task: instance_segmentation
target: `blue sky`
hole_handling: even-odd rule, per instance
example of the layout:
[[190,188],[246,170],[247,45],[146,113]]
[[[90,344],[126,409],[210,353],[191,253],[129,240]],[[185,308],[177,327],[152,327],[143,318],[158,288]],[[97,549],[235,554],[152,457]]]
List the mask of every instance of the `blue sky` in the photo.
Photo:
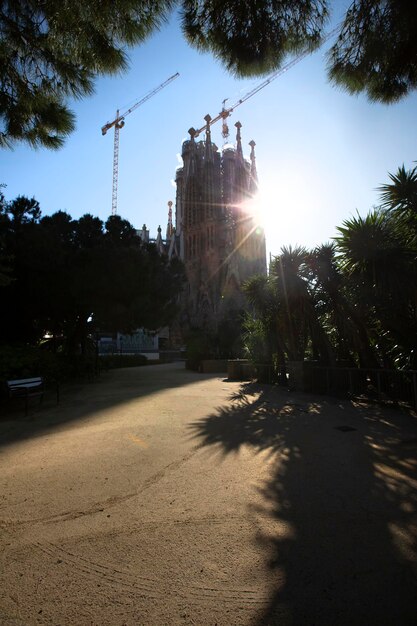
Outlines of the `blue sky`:
[[[0,153],[0,181],[6,184],[6,198],[11,199],[20,194],[37,198],[44,215],[63,209],[75,219],[88,212],[105,220],[111,213],[113,130],[102,137],[101,126],[114,118],[116,109],[125,110],[178,70],[181,76],[127,117],[120,138],[118,213],[139,229],[145,222],[154,235],[159,224],[165,230],[167,219],[167,202],[175,199],[174,178],[182,143],[189,128],[202,126],[207,112],[213,117],[220,111],[223,98],[229,98],[228,106],[236,102],[264,79],[236,80],[209,54],[202,54],[187,46],[175,19],[145,43],[130,52],[130,70],[122,76],[98,79],[94,96],[71,104],[77,118],[77,128],[60,151],[33,150],[23,145]],[[268,251],[277,254],[283,245],[298,244],[311,247],[327,241],[336,234],[336,227],[356,212],[366,214],[378,201],[377,187],[388,181],[388,172],[395,172],[399,166],[413,167],[417,157],[416,92],[396,105],[387,106],[368,102],[365,96],[353,97],[329,84],[326,79],[324,53],[329,43],[312,56],[304,59],[238,108],[228,121],[233,140],[236,120],[242,122],[242,140],[248,157],[250,139],[255,141]],[[219,122],[212,127],[212,139],[221,147],[221,127]]]

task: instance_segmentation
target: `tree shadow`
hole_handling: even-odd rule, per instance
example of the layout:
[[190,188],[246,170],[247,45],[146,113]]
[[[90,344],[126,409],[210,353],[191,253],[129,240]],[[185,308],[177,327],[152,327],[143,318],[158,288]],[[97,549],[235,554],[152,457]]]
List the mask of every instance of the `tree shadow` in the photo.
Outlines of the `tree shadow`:
[[303,394],[296,395],[265,386],[243,385],[238,393],[231,397],[231,403],[192,425],[192,433],[201,443],[227,455],[249,445],[256,453],[267,451],[271,469],[268,479],[258,483],[254,501],[261,499],[261,505],[250,504],[248,512],[256,528],[254,540],[267,557],[268,578],[272,581],[274,590],[266,607],[253,619],[253,625],[264,626],[277,624],[312,625],[417,625],[417,471],[417,421],[413,413],[374,405],[324,400]]
[[34,437],[80,420],[94,418],[98,413],[117,408],[122,411],[123,407],[143,397],[152,395],[169,388],[183,387],[219,376],[215,374],[203,374],[186,370],[183,363],[168,364],[123,368],[111,370],[90,382],[76,383],[68,383],[61,386],[60,403],[56,403],[55,390],[47,390],[41,405],[38,399],[30,400],[28,416],[25,416],[24,399],[13,400],[9,403],[0,405],[0,446],[6,446],[14,442]]

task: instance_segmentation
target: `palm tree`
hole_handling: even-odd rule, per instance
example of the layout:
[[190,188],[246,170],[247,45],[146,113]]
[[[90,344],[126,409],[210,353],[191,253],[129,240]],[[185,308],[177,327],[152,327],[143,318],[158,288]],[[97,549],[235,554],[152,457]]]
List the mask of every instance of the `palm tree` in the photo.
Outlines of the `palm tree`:
[[341,268],[351,285],[360,308],[367,309],[366,322],[371,333],[378,335],[377,344],[383,353],[390,354],[393,358],[404,362],[416,347],[415,288],[416,269],[413,250],[402,235],[395,215],[381,208],[372,210],[365,218],[358,215],[346,221],[338,228],[339,236],[335,238]]
[[338,265],[336,255],[336,246],[333,242],[317,247],[311,254],[309,263],[314,275],[316,283],[316,305],[324,320],[323,324],[330,336],[335,336],[334,342],[337,346],[338,359],[345,359],[355,364],[357,358],[360,366],[373,368],[378,367],[378,361],[372,346],[365,320],[358,307],[358,302],[355,306],[349,297],[350,293],[348,287],[347,282]]
[[310,252],[303,247],[298,246],[294,247],[289,246],[281,248],[281,254],[273,260],[270,270],[271,276],[283,304],[284,314],[284,325],[285,333],[288,339],[288,359],[293,360],[304,360],[307,349],[311,348],[313,358],[325,363],[334,363],[334,354],[329,340],[324,330],[315,306],[314,295],[314,285],[311,280],[311,270],[309,264]]
[[246,347],[252,358],[258,362],[273,363],[275,354],[280,363],[284,363],[287,349],[282,331],[282,309],[281,304],[273,290],[269,277],[257,275],[251,278],[243,286],[246,297],[252,310],[246,317],[244,324],[245,329],[244,342]]
[[397,226],[401,233],[402,237],[414,247],[415,252],[417,252],[417,167],[407,171],[403,164],[398,170],[396,174],[388,174],[392,182],[388,184],[382,185],[378,188],[382,202],[382,207],[386,209],[396,220]]
[[310,348],[314,357],[325,363],[334,363],[334,357],[330,342],[324,331],[316,310],[310,281],[311,273],[308,265],[309,253],[306,249],[298,246],[294,248],[290,247],[282,248],[281,253],[272,260],[270,267],[270,273],[268,277],[258,277],[248,282],[245,289],[249,301],[258,317],[263,323],[267,336],[274,346],[273,351],[282,363],[285,357],[292,361],[302,361]]
[[417,211],[417,167],[407,171],[403,164],[395,174],[388,173],[392,183],[382,185],[378,188],[382,202],[382,206],[391,210],[396,210],[402,212]]

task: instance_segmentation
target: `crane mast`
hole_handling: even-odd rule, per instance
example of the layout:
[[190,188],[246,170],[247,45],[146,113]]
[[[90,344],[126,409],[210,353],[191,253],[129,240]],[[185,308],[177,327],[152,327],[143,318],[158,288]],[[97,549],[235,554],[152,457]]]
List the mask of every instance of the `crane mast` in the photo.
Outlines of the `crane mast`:
[[[115,215],[117,211],[117,199],[118,177],[118,170],[119,148],[119,133],[124,124],[124,120],[114,123],[114,143],[113,166],[112,196],[112,215]],[[119,112],[117,109],[116,120],[119,116]]]
[[125,124],[125,117],[131,113],[160,91],[179,76],[179,73],[177,72],[148,93],[125,112],[121,114],[117,110],[115,119],[101,127],[101,131],[103,136],[114,126],[114,141],[113,164],[112,200],[112,216],[117,213],[118,174],[119,152],[119,136],[120,130]]

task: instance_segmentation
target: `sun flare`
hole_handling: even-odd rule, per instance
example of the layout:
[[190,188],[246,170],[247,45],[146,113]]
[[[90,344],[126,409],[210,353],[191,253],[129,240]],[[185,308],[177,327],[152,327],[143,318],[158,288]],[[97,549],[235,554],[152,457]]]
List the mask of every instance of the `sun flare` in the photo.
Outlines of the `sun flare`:
[[287,171],[285,175],[263,178],[259,185],[258,193],[250,201],[250,209],[255,219],[264,229],[267,239],[267,247],[273,254],[277,254],[282,246],[291,243],[300,243],[303,239],[303,232],[311,226],[311,214],[312,193],[315,185],[301,181],[297,174]]

